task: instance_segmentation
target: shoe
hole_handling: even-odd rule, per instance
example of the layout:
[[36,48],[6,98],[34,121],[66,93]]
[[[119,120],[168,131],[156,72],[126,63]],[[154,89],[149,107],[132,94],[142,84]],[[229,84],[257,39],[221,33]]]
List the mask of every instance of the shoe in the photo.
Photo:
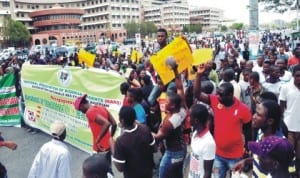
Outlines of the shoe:
[[27,132],[30,132],[34,129],[29,128],[26,129]]

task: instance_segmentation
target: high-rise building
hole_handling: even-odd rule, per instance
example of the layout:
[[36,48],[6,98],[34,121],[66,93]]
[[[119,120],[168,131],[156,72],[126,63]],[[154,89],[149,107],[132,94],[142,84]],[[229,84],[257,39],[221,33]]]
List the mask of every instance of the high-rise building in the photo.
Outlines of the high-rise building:
[[143,20],[153,22],[157,27],[161,27],[165,28],[169,30],[175,30],[180,31],[184,25],[190,24],[189,19],[189,10],[188,5],[186,0],[147,0],[143,1],[142,6],[144,11],[143,16]]
[[191,24],[197,24],[201,23],[202,25],[202,30],[217,30],[221,24],[223,17],[224,11],[220,9],[211,7],[193,7],[195,8],[190,8],[189,14],[191,19]]
[[[49,9],[54,9],[58,6],[65,9],[77,9],[84,12],[80,17],[80,24],[75,25],[75,24],[70,25],[68,34],[66,32],[65,35],[69,35],[79,29],[79,33],[92,34],[96,36],[92,39],[95,42],[104,37],[114,40],[121,41],[126,37],[126,30],[123,28],[124,24],[130,21],[140,21],[140,5],[139,0],[0,0],[0,27],[3,27],[3,20],[5,16],[10,16],[12,19],[20,21],[27,27],[32,34],[36,34],[41,32],[40,27],[34,25],[34,21],[29,14],[36,11],[41,11]],[[70,14],[62,12],[50,18],[55,18],[66,19]]]

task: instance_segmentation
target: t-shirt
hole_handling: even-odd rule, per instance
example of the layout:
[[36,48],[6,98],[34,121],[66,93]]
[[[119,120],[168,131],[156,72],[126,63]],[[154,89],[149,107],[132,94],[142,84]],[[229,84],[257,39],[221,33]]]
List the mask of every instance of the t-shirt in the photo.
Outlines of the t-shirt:
[[136,118],[139,123],[145,124],[146,122],[146,113],[142,105],[138,103],[138,105],[137,103],[134,107],[134,109],[136,113]]
[[98,137],[100,132],[102,128],[102,126],[97,123],[96,124],[96,119],[97,115],[101,115],[104,118],[108,120],[109,116],[108,110],[105,107],[96,105],[98,106],[92,106],[87,110],[86,115],[86,116],[88,119],[89,126],[91,130],[93,137],[93,149],[94,151],[98,151],[98,147],[104,150],[108,150],[110,147],[109,141],[110,139],[110,133],[108,130],[107,132],[98,144],[98,146],[97,148],[96,141],[97,137]]
[[300,127],[299,116],[298,112],[300,109],[300,90],[295,86],[294,82],[291,81],[291,82],[284,84],[280,90],[279,101],[286,101],[286,108],[284,112],[284,121],[287,126],[289,131],[298,132],[300,131]]
[[195,131],[192,136],[191,147],[190,169],[189,174],[189,178],[202,178],[204,175],[204,161],[207,160],[212,160],[215,158],[215,154],[216,148],[215,142],[211,134],[208,129],[207,129],[200,133],[200,134]]
[[244,104],[240,101],[234,98],[234,103],[231,107],[226,107],[221,103],[216,95],[209,95],[211,106],[214,112],[214,135],[216,146],[216,155],[226,158],[241,158],[243,154],[244,143],[242,136],[242,125],[251,121],[251,114],[249,108]]
[[184,108],[182,108],[181,107],[180,112],[173,114],[169,117],[167,114],[166,118],[163,121],[160,127],[162,127],[159,129],[163,129],[163,127],[167,127],[168,122],[172,125],[173,129],[169,130],[165,139],[166,141],[166,149],[170,151],[179,151],[185,148],[185,143],[183,135],[184,121],[187,115],[187,114]]
[[141,124],[137,124],[134,128],[130,130],[124,130],[124,132],[121,136],[117,138],[115,145],[115,152],[112,160],[117,163],[124,164],[125,167],[124,172],[124,178],[152,178],[152,169],[154,165],[153,158],[153,150],[152,146],[155,144],[155,140],[147,126]]

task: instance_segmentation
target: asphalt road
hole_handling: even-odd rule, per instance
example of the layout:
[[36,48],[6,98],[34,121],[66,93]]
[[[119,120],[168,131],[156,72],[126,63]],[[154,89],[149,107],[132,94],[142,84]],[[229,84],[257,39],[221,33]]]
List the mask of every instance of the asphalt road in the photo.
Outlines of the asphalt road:
[[[0,127],[0,130],[5,140],[11,140],[15,141],[18,145],[17,150],[13,151],[3,146],[0,150],[0,160],[5,166],[8,172],[8,178],[26,178],[30,169],[31,165],[36,154],[42,145],[47,142],[51,140],[51,136],[41,132],[34,134],[27,132],[25,128],[7,127]],[[82,172],[81,167],[83,162],[89,155],[89,154],[78,149],[69,144],[67,144],[70,152],[72,156],[71,170],[73,178],[82,178]]]
[[[6,167],[8,174],[8,178],[27,178],[30,169],[35,156],[43,144],[51,140],[51,136],[40,131],[34,134],[27,132],[26,128],[8,127],[0,127],[0,132],[2,132],[3,138],[6,140],[10,140],[15,141],[18,145],[17,149],[13,151],[3,146],[0,150],[0,162]],[[72,178],[82,178],[82,168],[81,168],[83,161],[90,155],[83,151],[82,151],[67,143],[68,148],[72,156],[71,168]],[[118,172],[113,164],[113,171],[116,178],[123,178],[122,173]],[[155,162],[157,163],[159,162],[160,154],[155,152],[154,156]],[[157,170],[154,170],[154,174],[156,174]],[[154,175],[153,178],[158,177]]]

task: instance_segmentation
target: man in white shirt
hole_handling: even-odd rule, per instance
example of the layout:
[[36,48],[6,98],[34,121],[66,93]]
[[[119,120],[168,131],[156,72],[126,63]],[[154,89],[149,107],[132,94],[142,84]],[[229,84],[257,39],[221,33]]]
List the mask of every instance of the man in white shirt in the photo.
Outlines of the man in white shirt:
[[66,127],[63,122],[59,121],[55,121],[55,122],[51,124],[50,129],[53,139],[43,145],[37,154],[30,169],[29,173],[28,178],[71,178],[70,164],[71,162],[71,156],[66,145],[63,141],[66,136]]
[[293,78],[294,80],[283,85],[280,91],[279,99],[280,103],[281,110],[283,111],[284,115],[284,121],[288,128],[288,139],[293,145],[295,150],[296,156],[296,170],[299,177],[300,175],[300,130],[299,113],[298,113],[300,109],[300,66],[298,63],[293,69]]

